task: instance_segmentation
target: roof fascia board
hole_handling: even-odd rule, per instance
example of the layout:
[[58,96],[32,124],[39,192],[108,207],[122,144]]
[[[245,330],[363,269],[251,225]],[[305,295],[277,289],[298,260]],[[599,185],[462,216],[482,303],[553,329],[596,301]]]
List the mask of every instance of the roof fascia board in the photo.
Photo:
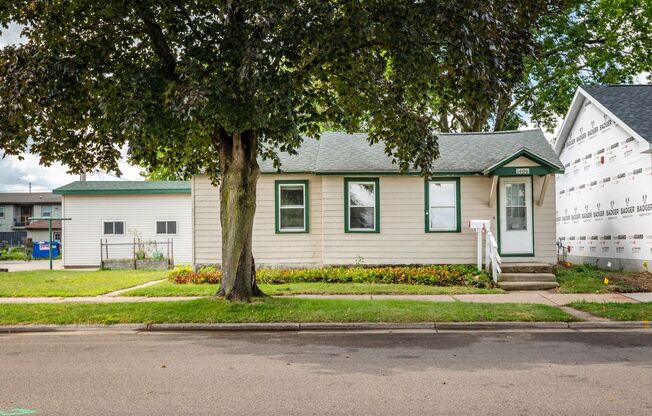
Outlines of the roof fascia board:
[[[634,137],[647,148],[643,152],[648,152],[652,150],[652,143],[649,142],[641,136],[628,125],[620,119],[606,107],[593,97],[590,94],[580,87],[579,86],[576,95],[581,91],[582,95],[598,108],[606,114],[622,128],[633,137]],[[558,156],[560,154],[569,132],[566,132],[563,142],[560,146],[556,143],[555,148],[556,152],[559,146]],[[570,126],[575,122],[576,114],[573,118],[573,122],[569,123],[568,129],[570,130]],[[567,120],[566,119],[564,123],[565,125]],[[561,134],[557,137],[562,137]]]
[[87,195],[116,194],[190,194],[192,189],[188,188],[189,189],[132,189],[128,190],[108,189],[102,190],[98,189],[76,190],[62,190],[56,189],[52,192],[59,195]]
[[547,167],[551,169],[554,173],[559,173],[563,172],[563,168],[551,162],[544,158],[533,153],[525,148],[521,148],[520,150],[509,156],[505,158],[483,171],[483,174],[486,175],[500,168],[521,156],[523,156],[531,160]]
[[585,91],[578,87],[571,102],[571,104],[563,121],[562,126],[557,136],[555,143],[554,149],[557,155],[559,156],[568,137],[571,128],[583,104],[585,97]]

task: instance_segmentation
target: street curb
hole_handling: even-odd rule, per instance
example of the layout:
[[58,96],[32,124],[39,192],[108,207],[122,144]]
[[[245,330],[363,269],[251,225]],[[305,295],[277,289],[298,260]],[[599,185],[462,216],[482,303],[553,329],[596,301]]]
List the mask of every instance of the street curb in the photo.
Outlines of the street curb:
[[447,330],[507,330],[530,329],[569,329],[569,323],[565,322],[443,322],[439,323],[436,323],[436,329],[444,331]]
[[368,322],[356,323],[162,323],[140,324],[86,325],[81,324],[67,325],[12,325],[0,326],[0,334],[77,331],[141,331],[154,332],[177,331],[255,331],[259,332],[298,331],[323,331],[408,330],[464,331],[539,330],[554,330],[567,329],[574,330],[597,329],[651,329],[650,321],[614,321],[612,322],[445,322],[437,323],[433,322],[411,323],[372,323]]

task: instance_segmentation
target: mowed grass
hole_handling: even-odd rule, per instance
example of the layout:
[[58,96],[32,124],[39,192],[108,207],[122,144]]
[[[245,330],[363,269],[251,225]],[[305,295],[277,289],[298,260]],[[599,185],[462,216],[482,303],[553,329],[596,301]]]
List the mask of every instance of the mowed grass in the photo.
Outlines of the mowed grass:
[[[611,281],[607,284],[604,283],[604,277],[608,274],[627,274],[601,270],[595,267],[586,265],[579,265],[568,268],[557,267],[556,272],[557,280],[560,285],[558,289],[559,293],[611,293],[615,291],[628,291],[626,287],[621,283]],[[621,290],[616,289],[621,288]]]
[[587,312],[596,316],[602,317],[618,321],[652,321],[652,303],[599,303],[577,302],[570,305],[573,308]]
[[[305,294],[375,294],[420,295],[453,294],[484,293],[505,293],[500,289],[481,289],[470,287],[440,287],[420,285],[386,284],[342,283],[292,283],[288,284],[261,284],[260,288],[267,295],[275,296]],[[151,286],[131,290],[119,296],[142,296],[153,297],[176,296],[211,296],[217,292],[218,285],[200,284],[176,284],[168,280]]]
[[573,317],[556,308],[543,305],[517,304],[478,304],[455,302],[427,302],[392,300],[337,300],[278,298],[263,298],[247,304],[234,303],[212,299],[202,299],[187,301],[97,304],[0,304],[0,324],[104,324],[127,323],[249,323],[296,322],[431,322],[524,321],[573,321]]
[[60,297],[83,296],[94,296],[104,294],[118,289],[127,288],[148,282],[165,278],[167,272],[163,271],[129,270],[121,271],[114,270],[90,271],[52,270],[37,271],[0,273],[0,297]]

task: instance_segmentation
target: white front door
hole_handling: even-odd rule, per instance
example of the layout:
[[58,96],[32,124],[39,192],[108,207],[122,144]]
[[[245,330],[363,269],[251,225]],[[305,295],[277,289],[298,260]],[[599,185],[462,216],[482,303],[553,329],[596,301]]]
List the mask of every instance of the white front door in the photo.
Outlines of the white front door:
[[500,250],[501,255],[534,255],[532,200],[532,182],[531,177],[502,177],[500,180],[499,198]]

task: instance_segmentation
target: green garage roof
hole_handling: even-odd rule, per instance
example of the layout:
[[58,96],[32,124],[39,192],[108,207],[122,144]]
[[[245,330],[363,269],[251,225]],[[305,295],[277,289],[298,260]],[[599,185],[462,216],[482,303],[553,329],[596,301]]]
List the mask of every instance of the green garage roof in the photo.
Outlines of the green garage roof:
[[191,187],[189,181],[82,181],[77,181],[53,190],[53,194],[64,195],[95,194],[191,194]]

